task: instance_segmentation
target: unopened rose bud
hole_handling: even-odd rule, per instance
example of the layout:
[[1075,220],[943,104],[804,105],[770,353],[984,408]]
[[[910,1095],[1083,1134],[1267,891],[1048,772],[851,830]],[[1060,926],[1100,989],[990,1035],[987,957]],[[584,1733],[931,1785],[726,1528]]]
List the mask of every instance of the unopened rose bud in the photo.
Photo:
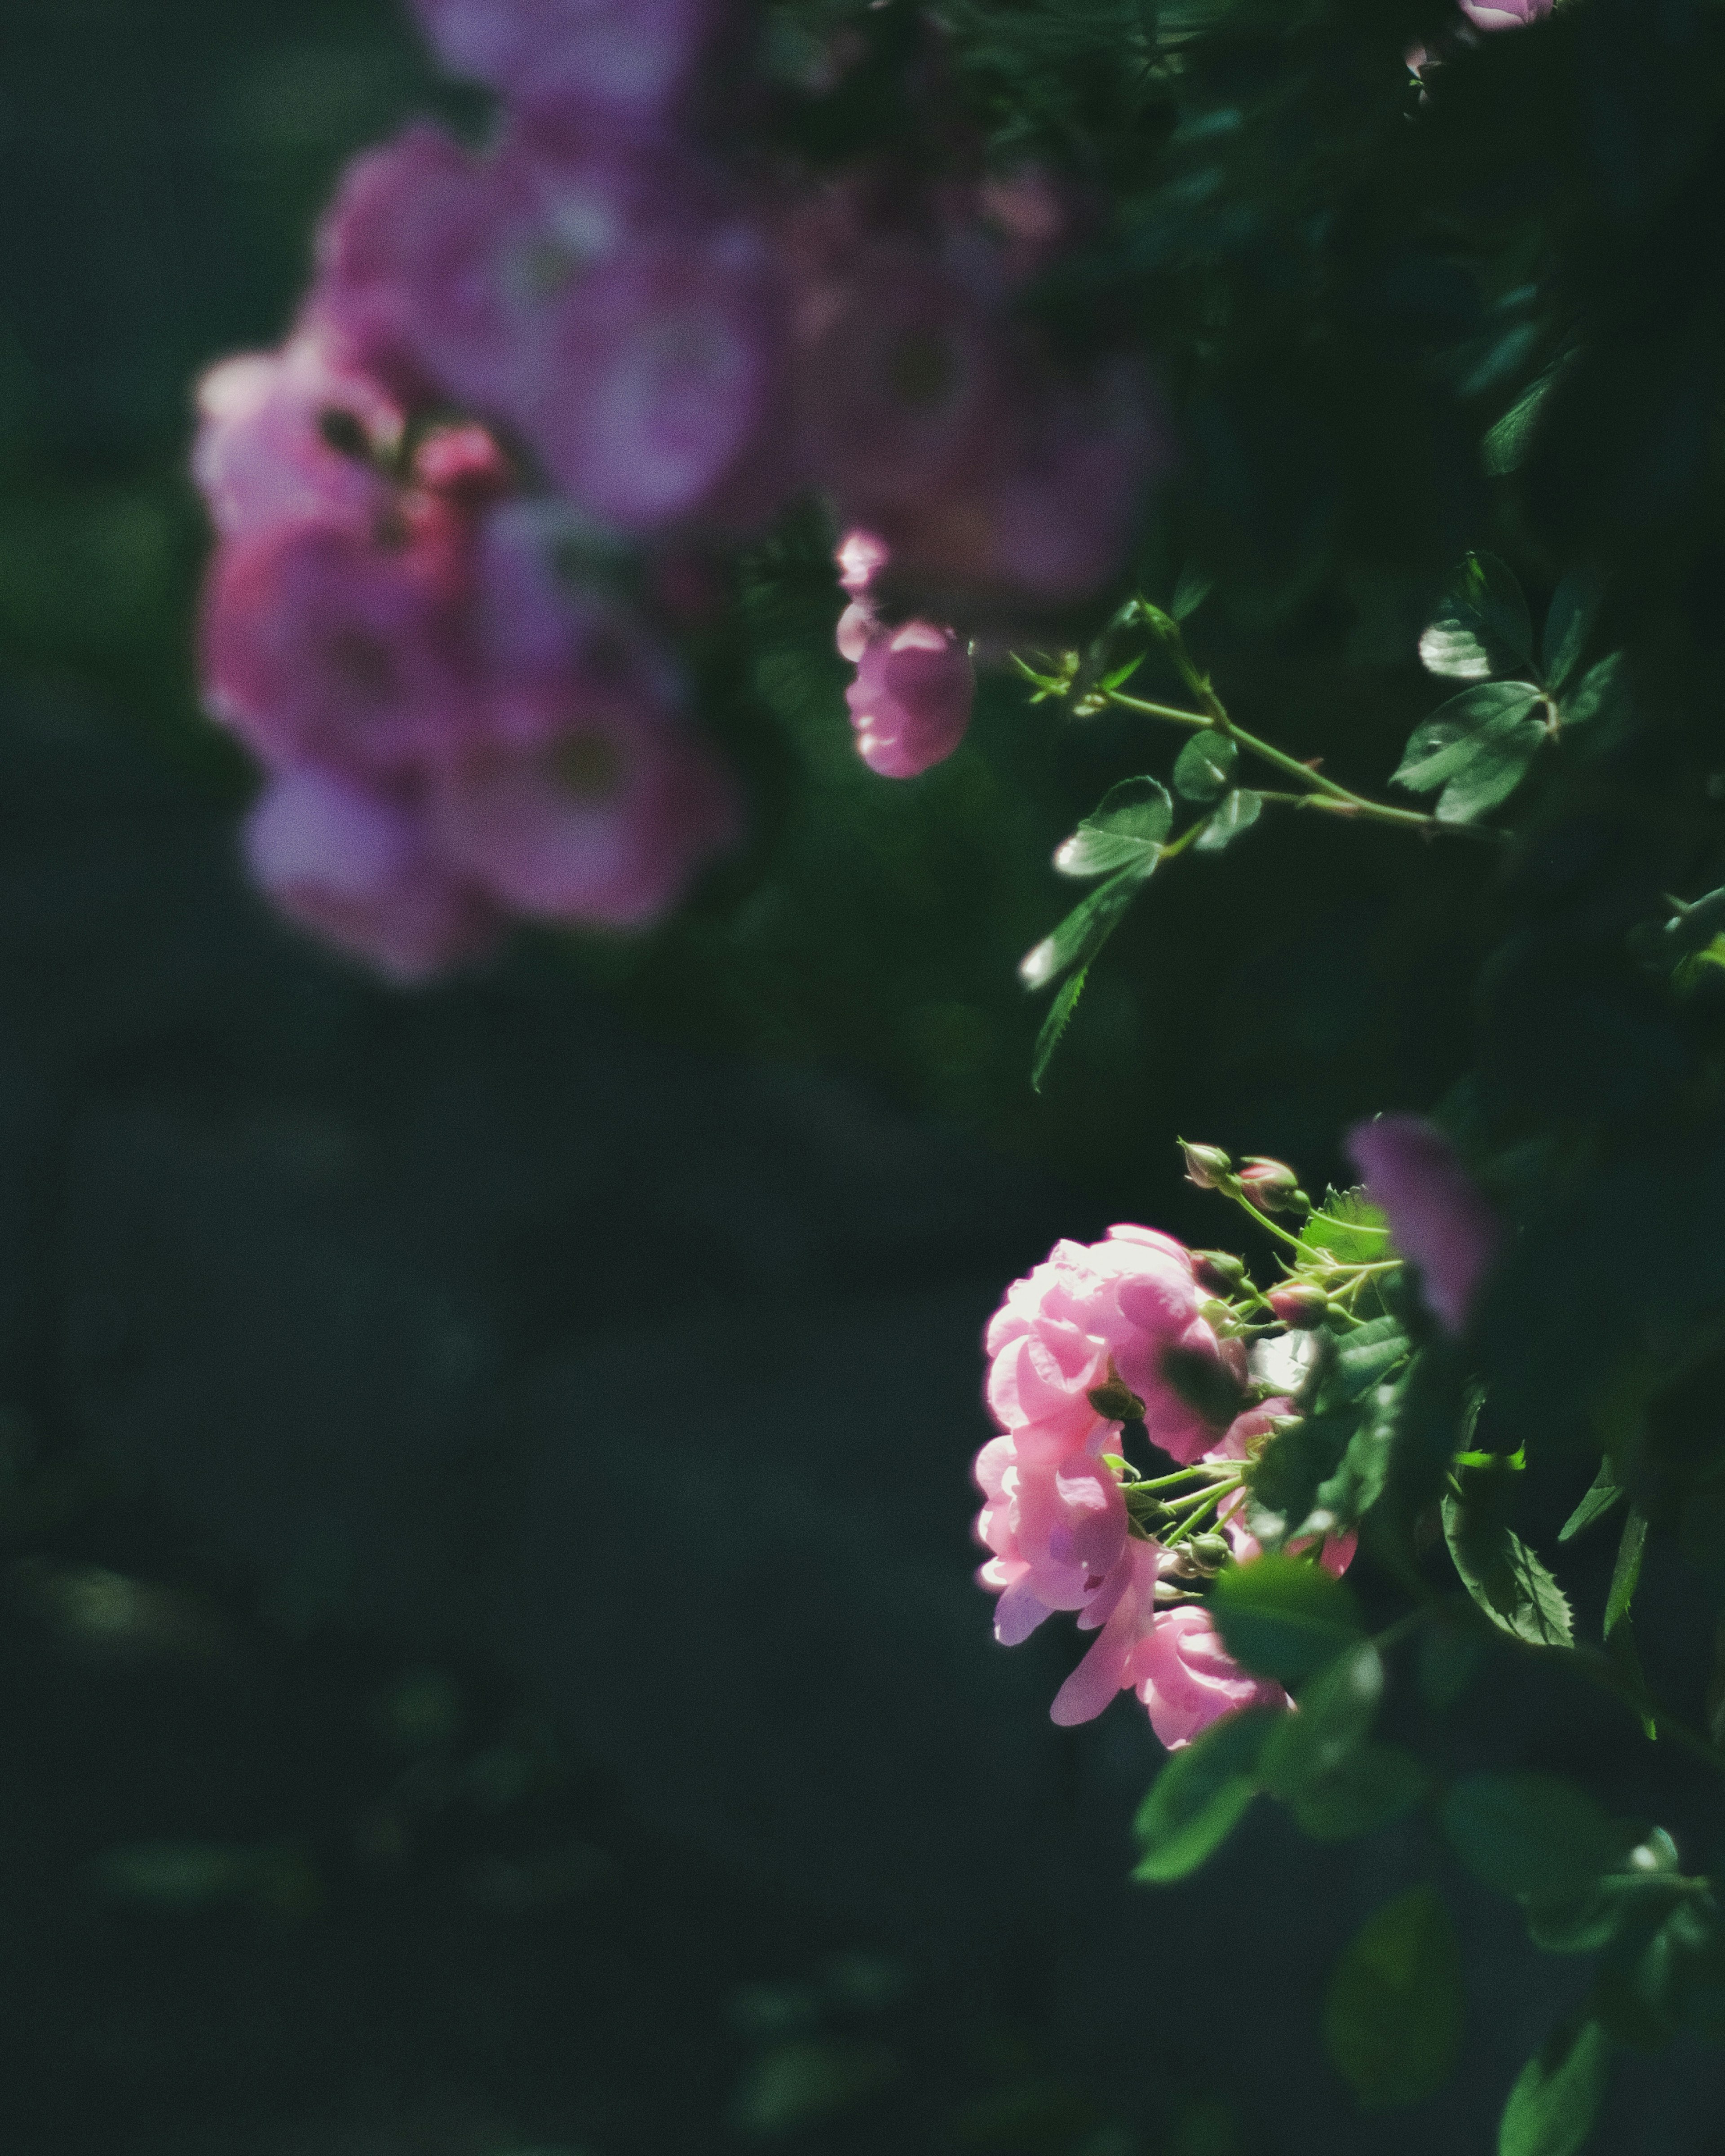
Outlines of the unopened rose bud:
[[1146,1403],[1116,1377],[1089,1391],[1087,1397],[1090,1404],[1097,1414],[1108,1420],[1123,1422],[1140,1419],[1143,1415]]
[[1276,1317],[1283,1325],[1293,1330],[1311,1330],[1322,1323],[1328,1310],[1328,1298],[1322,1288],[1308,1282],[1291,1282],[1271,1292],[1266,1300]]
[[1230,1294],[1240,1286],[1245,1276],[1245,1269],[1242,1260],[1230,1253],[1205,1250],[1193,1253],[1194,1272],[1199,1283],[1221,1295]]
[[1310,1201],[1299,1186],[1296,1172],[1285,1163],[1271,1159],[1250,1157],[1240,1173],[1240,1179],[1247,1197],[1264,1210],[1280,1211],[1308,1208]]
[[1203,1572],[1212,1573],[1220,1570],[1230,1560],[1232,1553],[1229,1543],[1221,1534],[1204,1534],[1194,1537],[1184,1547],[1195,1566]]
[[1223,1186],[1224,1180],[1231,1177],[1232,1163],[1230,1156],[1218,1147],[1180,1141],[1189,1181],[1201,1189],[1215,1189]]

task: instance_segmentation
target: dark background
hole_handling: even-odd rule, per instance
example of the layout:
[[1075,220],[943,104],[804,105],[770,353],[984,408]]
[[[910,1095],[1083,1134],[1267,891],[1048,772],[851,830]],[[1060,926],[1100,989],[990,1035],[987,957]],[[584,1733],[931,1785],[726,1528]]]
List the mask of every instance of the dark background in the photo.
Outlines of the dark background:
[[[854,762],[828,639],[837,598],[806,550],[759,570],[746,725],[769,773],[752,852],[656,939],[623,948],[526,938],[488,974],[413,998],[383,993],[277,927],[238,878],[231,831],[249,778],[194,710],[187,630],[203,532],[182,470],[192,377],[217,355],[279,336],[304,275],[310,221],[344,157],[438,94],[388,5],[9,0],[0,49],[0,2143],[19,2156],[593,2156],[785,2144],[1111,2156],[1486,2148],[1506,2084],[1580,1979],[1450,1871],[1475,1989],[1462,2080],[1417,2118],[1361,2119],[1321,2055],[1317,2019],[1327,1967],[1363,1915],[1443,1861],[1417,1825],[1337,1853],[1259,1818],[1211,1874],[1159,1894],[1127,1887],[1128,1820],[1158,1753],[1129,1703],[1076,1734],[1045,1719],[1071,1640],[995,1650],[967,1537],[983,1319],[1054,1236],[1142,1217],[1210,1241],[1229,1225],[1178,1179],[1173,1132],[1291,1156],[1320,1185],[1351,1115],[1438,1100],[1467,1059],[1471,979],[1496,903],[1480,862],[1370,834],[1276,831],[1158,890],[1110,947],[1042,1104],[1024,1082],[1036,1024],[1011,968],[1062,904],[1049,850],[1141,748],[1123,726],[1065,732],[997,683],[963,752],[916,786],[883,785]],[[1322,591],[1275,624],[1275,676],[1342,767],[1375,783],[1425,702],[1410,655],[1426,570],[1371,593]],[[1717,2072],[1687,2054],[1623,2071],[1600,2146],[1717,2149]],[[1562,1767],[1615,1736],[1591,1702],[1535,1699],[1506,1665],[1466,1742]],[[1297,684],[1348,647],[1347,704],[1301,710]]]

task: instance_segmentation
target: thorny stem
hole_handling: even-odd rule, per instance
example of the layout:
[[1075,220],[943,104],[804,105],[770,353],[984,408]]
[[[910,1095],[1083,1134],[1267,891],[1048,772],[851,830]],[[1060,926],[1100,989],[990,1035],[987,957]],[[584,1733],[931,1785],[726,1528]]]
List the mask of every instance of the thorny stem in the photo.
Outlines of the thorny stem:
[[1101,692],[1106,701],[1120,708],[1201,731],[1215,731],[1296,781],[1307,790],[1295,796],[1266,792],[1262,798],[1301,808],[1315,809],[1432,834],[1457,835],[1493,844],[1505,844],[1508,834],[1488,827],[1440,822],[1435,815],[1378,802],[1359,794],[1243,728],[1232,720],[1213,690],[1205,684],[1198,690],[1207,708],[1199,713],[1131,696],[1118,689]]

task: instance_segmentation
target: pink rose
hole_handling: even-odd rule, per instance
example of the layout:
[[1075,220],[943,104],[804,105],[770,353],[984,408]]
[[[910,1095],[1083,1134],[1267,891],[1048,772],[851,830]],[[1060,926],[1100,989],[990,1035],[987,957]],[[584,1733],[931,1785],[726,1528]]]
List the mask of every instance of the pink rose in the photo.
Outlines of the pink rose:
[[1150,1229],[1123,1224],[1111,1228],[1106,1241],[1089,1246],[1063,1241],[1027,1277],[1013,1284],[987,1331],[984,1345],[993,1362],[988,1383],[989,1404],[1008,1430],[1051,1423],[1070,1431],[1096,1415],[1085,1395],[1105,1380],[1110,1363],[1121,1383],[1143,1403],[1143,1419],[1153,1440],[1184,1465],[1198,1458],[1219,1436],[1164,1373],[1164,1359],[1173,1349],[1221,1363],[1221,1344],[1199,1311],[1205,1296],[1196,1282],[1191,1254],[1175,1240]]
[[1251,1706],[1286,1707],[1289,1697],[1280,1685],[1245,1673],[1228,1654],[1206,1611],[1194,1604],[1162,1610],[1132,1651],[1129,1679],[1147,1710],[1156,1736],[1168,1750],[1181,1748],[1223,1716]]
[[1502,1240],[1502,1224],[1466,1171],[1450,1142],[1435,1125],[1418,1116],[1389,1116],[1354,1127],[1344,1139],[1348,1153],[1363,1178],[1367,1195],[1386,1215],[1391,1238],[1399,1250],[1419,1268],[1424,1297],[1446,1331],[1457,1335],[1464,1329],[1473,1298]]

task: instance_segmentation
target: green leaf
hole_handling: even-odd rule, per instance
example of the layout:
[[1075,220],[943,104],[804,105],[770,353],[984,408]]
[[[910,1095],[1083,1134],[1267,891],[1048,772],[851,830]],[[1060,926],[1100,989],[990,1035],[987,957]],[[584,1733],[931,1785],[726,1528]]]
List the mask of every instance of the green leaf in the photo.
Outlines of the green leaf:
[[1559,2032],[1524,2069],[1512,2090],[1499,2129],[1498,2156],[1579,2156],[1589,2136],[1604,2092],[1609,2066],[1609,2041],[1596,2022],[1588,2020],[1577,2028]]
[[1173,779],[1175,790],[1189,800],[1201,803],[1216,799],[1230,787],[1238,763],[1238,747],[1232,739],[1211,729],[1194,734],[1183,747],[1173,767]]
[[1250,789],[1237,788],[1229,793],[1209,818],[1193,844],[1194,852],[1219,852],[1251,828],[1258,819],[1263,805],[1261,794]]
[[1646,1515],[1639,1506],[1631,1506],[1625,1522],[1609,1590],[1604,1623],[1604,1634],[1608,1644],[1620,1624],[1627,1620],[1641,1572],[1648,1523]]
[[1454,779],[1501,742],[1513,741],[1541,699],[1540,690],[1526,681],[1491,682],[1452,698],[1414,730],[1400,764],[1392,779],[1412,791],[1429,792]]
[[1624,1675],[1634,1699],[1645,1738],[1650,1743],[1657,1741],[1658,1727],[1656,1713],[1646,1681],[1631,1616],[1626,1609],[1610,1625],[1605,1638],[1608,1654]]
[[1289,1716],[1273,1731],[1265,1747],[1259,1769],[1263,1785],[1273,1795],[1289,1800],[1306,1788],[1334,1775],[1367,1737],[1383,1695],[1385,1676],[1380,1656],[1368,1640],[1350,1647],[1319,1671],[1301,1688],[1297,1712]]
[[1312,1561],[1271,1553],[1224,1570],[1212,1589],[1209,1608],[1230,1653],[1251,1670],[1287,1684],[1298,1684],[1363,1636],[1358,1608],[1351,1590]]
[[1302,1833],[1319,1841],[1343,1840],[1372,1833],[1404,1815],[1420,1802],[1429,1790],[1429,1778],[1420,1763],[1401,1746],[1367,1742],[1358,1748],[1333,1776],[1301,1789],[1292,1799],[1293,1815]]
[[1322,1387],[1318,1404],[1322,1410],[1358,1400],[1408,1358],[1410,1342],[1400,1321],[1392,1316],[1370,1320],[1340,1337],[1334,1363]]
[[1110,790],[1100,805],[1055,852],[1054,865],[1059,873],[1075,878],[1090,878],[1129,868],[1145,877],[1153,871],[1173,820],[1173,803],[1165,788],[1154,778],[1141,777],[1120,783]]
[[1482,1773],[1466,1777],[1453,1787],[1442,1809],[1443,1826],[1459,1857],[1483,1883],[1512,1898],[1552,1903],[1593,1891],[1602,1876],[1618,1869],[1636,1837],[1630,1829],[1610,1818],[1587,1794],[1562,1778],[1533,1773]]
[[1605,1516],[1625,1494],[1613,1479],[1615,1472],[1613,1462],[1608,1458],[1603,1459],[1594,1483],[1559,1532],[1558,1540],[1565,1543]]
[[1529,719],[1513,729],[1493,737],[1465,771],[1450,783],[1439,800],[1435,814],[1440,823],[1466,824],[1501,804],[1517,788],[1549,737],[1543,722]]
[[1529,386],[1510,408],[1487,432],[1482,442],[1482,463],[1487,474],[1502,477],[1518,469],[1531,452],[1546,399],[1575,354],[1565,353]]
[[1443,1519],[1446,1539],[1458,1572],[1473,1599],[1498,1628],[1511,1636],[1536,1645],[1568,1645],[1573,1642],[1573,1630],[1568,1603],[1549,1572],[1496,1511],[1487,1505],[1465,1502],[1447,1493],[1443,1500]]
[[1169,610],[1176,621],[1183,622],[1199,609],[1214,588],[1214,579],[1189,562],[1181,574]]
[[1033,1055],[1031,1074],[1032,1090],[1039,1094],[1051,1060],[1084,988],[1088,972],[1087,964],[1070,976],[1057,993],[1039,1032]]
[[1512,572],[1497,557],[1483,552],[1470,552],[1451,581],[1440,611],[1420,638],[1420,656],[1429,671],[1444,677],[1481,681],[1509,670],[1512,665],[1532,664],[1533,639],[1527,605]]
[[1199,1868],[1230,1835],[1257,1795],[1256,1765],[1271,1729],[1281,1717],[1271,1710],[1252,1709],[1224,1717],[1189,1745],[1173,1754],[1158,1775],[1134,1821],[1134,1832],[1142,1852],[1132,1876],[1139,1881],[1159,1884],[1183,1878]]
[[1425,2102],[1448,2082],[1459,2058],[1466,2013],[1460,1948],[1447,1908],[1433,1887],[1421,1885],[1398,1897],[1369,1917],[1345,1951],[1332,1975],[1325,2000],[1324,2035],[1328,2056],[1366,2109],[1402,2107]]
[[1332,1189],[1327,1194],[1323,1204],[1308,1214],[1299,1237],[1302,1259],[1314,1264],[1326,1258],[1337,1265],[1356,1265],[1378,1262],[1390,1254],[1387,1222],[1381,1210],[1370,1204],[1360,1190],[1338,1194]]
[[1095,957],[1134,900],[1147,873],[1132,867],[1122,870],[1086,897],[1045,940],[1026,954],[1019,968],[1020,980],[1028,990],[1040,988],[1073,966],[1086,967]]
[[1586,568],[1571,572],[1559,585],[1549,608],[1543,630],[1542,654],[1546,685],[1555,695],[1571,675],[1583,654],[1603,597],[1603,582],[1596,572]]
[[1599,662],[1584,675],[1571,696],[1560,705],[1560,719],[1563,727],[1570,728],[1589,722],[1607,706],[1619,691],[1626,664],[1624,654],[1616,652]]

